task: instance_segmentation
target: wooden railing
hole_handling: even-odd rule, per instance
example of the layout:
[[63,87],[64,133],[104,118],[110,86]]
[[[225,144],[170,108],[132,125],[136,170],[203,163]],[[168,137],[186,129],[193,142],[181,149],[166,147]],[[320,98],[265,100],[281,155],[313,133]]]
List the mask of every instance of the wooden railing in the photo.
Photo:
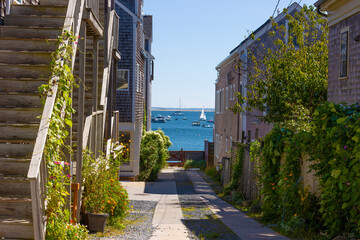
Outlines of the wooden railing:
[[103,73],[102,90],[101,88],[100,106],[103,108],[104,112],[103,128],[105,129],[105,125],[107,100],[107,96],[109,84],[113,61],[113,53],[118,50],[118,46],[119,24],[119,17],[113,9],[110,13],[109,18],[109,27],[105,37],[105,42],[106,40],[105,47],[106,51],[105,56],[105,61]]
[[87,0],[86,3],[86,7],[87,9],[91,9],[91,10],[97,19],[98,17],[99,19],[99,0]]
[[[48,95],[46,99],[37,137],[35,142],[34,149],[27,177],[30,181],[31,194],[34,231],[34,235],[35,239],[45,239],[45,226],[46,221],[44,213],[45,211],[45,195],[46,191],[45,186],[47,179],[47,171],[45,162],[43,159],[44,149],[48,133],[50,120],[57,94],[58,85],[54,84],[52,87],[51,94]],[[82,17],[85,5],[85,0],[69,0],[65,21],[63,27],[64,31],[72,31],[77,36],[79,36]],[[75,42],[72,47],[73,51],[73,55],[71,57],[71,69],[73,69],[76,55],[77,43]],[[58,79],[58,76],[52,76],[51,82],[57,83]],[[62,65],[64,64],[64,59],[58,59],[57,61]],[[67,45],[69,44],[66,40],[63,44]]]

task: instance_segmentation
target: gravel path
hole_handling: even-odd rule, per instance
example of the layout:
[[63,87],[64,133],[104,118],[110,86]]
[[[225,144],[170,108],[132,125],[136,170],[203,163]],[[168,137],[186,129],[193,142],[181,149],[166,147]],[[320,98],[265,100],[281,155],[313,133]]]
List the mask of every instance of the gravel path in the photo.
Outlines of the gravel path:
[[231,229],[225,226],[212,212],[204,203],[201,199],[199,195],[195,192],[193,185],[191,181],[188,177],[185,171],[179,171],[175,173],[175,178],[178,195],[179,199],[182,209],[184,217],[183,223],[188,228],[189,234],[190,239],[224,239],[235,240],[240,239],[237,235],[233,233]]
[[106,240],[112,240],[116,239],[127,240],[148,240],[152,234],[154,229],[152,223],[154,212],[157,202],[155,201],[147,201],[131,200],[130,203],[133,207],[134,211],[133,209],[125,219],[132,224],[127,225],[126,228],[121,236],[117,236],[97,238],[91,238],[94,240],[99,240],[97,239]]

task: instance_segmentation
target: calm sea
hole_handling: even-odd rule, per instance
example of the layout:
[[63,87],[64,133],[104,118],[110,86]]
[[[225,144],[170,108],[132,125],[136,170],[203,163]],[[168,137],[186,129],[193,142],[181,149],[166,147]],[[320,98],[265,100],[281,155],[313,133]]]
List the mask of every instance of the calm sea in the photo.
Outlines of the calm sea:
[[[173,145],[168,150],[173,151],[181,150],[181,148],[185,151],[204,151],[204,140],[206,139],[211,142],[213,141],[213,128],[206,128],[202,127],[203,124],[212,126],[214,124],[202,121],[200,126],[192,126],[192,121],[198,121],[201,113],[201,111],[196,112],[188,111],[183,111],[184,115],[182,116],[176,116],[172,115],[175,111],[152,111],[152,116],[160,115],[165,116],[169,115],[173,118],[165,123],[159,123],[151,122],[152,130],[156,130],[160,128],[169,137]],[[206,116],[209,121],[210,118],[214,119],[214,112],[205,112]],[[183,117],[187,117],[187,120],[183,120]],[[174,119],[178,118],[178,120]]]

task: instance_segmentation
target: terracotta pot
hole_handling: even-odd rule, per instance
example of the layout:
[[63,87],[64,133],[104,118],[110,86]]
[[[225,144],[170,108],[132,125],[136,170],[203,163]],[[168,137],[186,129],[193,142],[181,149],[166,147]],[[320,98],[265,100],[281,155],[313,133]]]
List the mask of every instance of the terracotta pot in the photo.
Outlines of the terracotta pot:
[[89,213],[87,214],[88,218],[88,228],[90,232],[103,232],[105,228],[106,222],[109,215],[104,213]]

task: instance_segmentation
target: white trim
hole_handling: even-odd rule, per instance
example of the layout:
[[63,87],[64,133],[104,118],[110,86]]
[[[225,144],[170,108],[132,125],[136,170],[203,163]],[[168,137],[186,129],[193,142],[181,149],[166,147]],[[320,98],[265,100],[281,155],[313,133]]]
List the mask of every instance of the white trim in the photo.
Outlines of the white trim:
[[[124,5],[120,2],[118,1],[120,0],[115,0],[115,4],[117,4],[121,9],[127,13],[135,20],[141,23],[142,23],[142,19],[140,18],[135,14],[131,11]],[[135,6],[135,10],[137,13],[137,3]]]

